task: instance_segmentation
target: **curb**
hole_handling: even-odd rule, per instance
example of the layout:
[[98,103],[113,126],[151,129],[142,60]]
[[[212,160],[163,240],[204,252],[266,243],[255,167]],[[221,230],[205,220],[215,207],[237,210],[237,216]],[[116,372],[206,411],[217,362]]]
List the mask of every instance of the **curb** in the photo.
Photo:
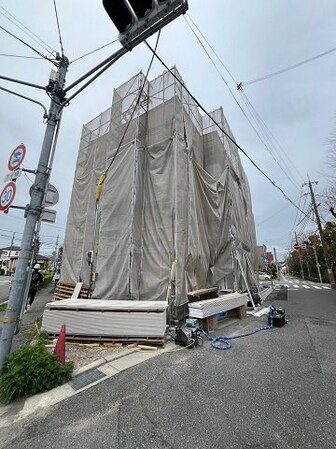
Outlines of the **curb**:
[[[6,405],[0,405],[0,428],[6,428],[34,414],[35,417],[45,415],[45,408],[61,402],[103,381],[117,374],[141,363],[153,357],[169,352],[169,341],[167,347],[160,351],[140,351],[136,349],[126,349],[124,353],[120,354],[110,354],[74,371],[72,379],[68,382],[51,390],[29,397],[24,400]],[[79,381],[82,376],[88,378],[89,382],[85,383],[81,386]],[[90,374],[100,374],[96,377],[92,375],[90,379]]]

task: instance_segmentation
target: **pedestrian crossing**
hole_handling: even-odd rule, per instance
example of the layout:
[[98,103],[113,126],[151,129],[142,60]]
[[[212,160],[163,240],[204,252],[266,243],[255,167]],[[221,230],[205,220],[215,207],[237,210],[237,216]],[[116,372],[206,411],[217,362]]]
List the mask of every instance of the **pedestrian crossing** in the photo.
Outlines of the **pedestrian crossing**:
[[290,290],[307,289],[314,289],[319,290],[326,289],[330,290],[330,286],[322,285],[317,285],[296,281],[288,281],[288,283],[281,283],[274,284],[274,290],[279,290],[282,288],[280,287],[285,287]]

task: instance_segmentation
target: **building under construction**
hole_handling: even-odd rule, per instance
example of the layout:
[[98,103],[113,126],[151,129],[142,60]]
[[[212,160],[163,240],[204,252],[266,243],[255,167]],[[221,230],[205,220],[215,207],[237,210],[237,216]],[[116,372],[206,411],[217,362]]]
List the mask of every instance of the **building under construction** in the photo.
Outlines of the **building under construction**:
[[[216,285],[220,288],[243,292],[253,283],[252,274],[256,264],[256,248],[255,229],[248,183],[236,147],[208,116],[202,116],[197,106],[184,87],[179,72],[175,68],[148,82],[140,72],[114,91],[112,107],[85,125],[82,132],[67,224],[62,269],[62,282],[75,284],[80,281],[90,286],[92,298],[120,300],[137,300],[164,301],[172,298],[176,307],[188,303],[187,292]],[[210,115],[228,135],[233,135],[220,107]]]

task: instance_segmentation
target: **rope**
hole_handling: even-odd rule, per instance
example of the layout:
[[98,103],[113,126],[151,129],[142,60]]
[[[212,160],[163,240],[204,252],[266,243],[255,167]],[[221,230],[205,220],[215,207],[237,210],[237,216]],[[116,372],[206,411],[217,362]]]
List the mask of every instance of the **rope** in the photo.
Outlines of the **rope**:
[[225,336],[211,337],[208,333],[201,329],[202,334],[211,341],[211,346],[215,349],[222,350],[226,350],[231,349],[231,345],[230,340],[232,340],[249,336],[264,330],[272,329],[273,328],[272,323],[271,325],[265,326],[245,334],[241,334],[236,336],[228,337]]

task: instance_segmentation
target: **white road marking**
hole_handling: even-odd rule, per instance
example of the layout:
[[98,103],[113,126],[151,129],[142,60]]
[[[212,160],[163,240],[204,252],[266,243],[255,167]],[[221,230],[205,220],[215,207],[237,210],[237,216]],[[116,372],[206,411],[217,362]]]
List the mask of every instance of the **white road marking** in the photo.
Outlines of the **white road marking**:
[[313,285],[311,286],[316,289],[321,289],[321,287]]
[[321,288],[326,289],[330,289],[330,287],[325,286],[321,286]]
[[310,289],[310,286],[303,284],[302,283],[302,287],[303,287],[307,289],[307,288]]
[[292,286],[295,288],[300,288],[300,286],[295,284]]

